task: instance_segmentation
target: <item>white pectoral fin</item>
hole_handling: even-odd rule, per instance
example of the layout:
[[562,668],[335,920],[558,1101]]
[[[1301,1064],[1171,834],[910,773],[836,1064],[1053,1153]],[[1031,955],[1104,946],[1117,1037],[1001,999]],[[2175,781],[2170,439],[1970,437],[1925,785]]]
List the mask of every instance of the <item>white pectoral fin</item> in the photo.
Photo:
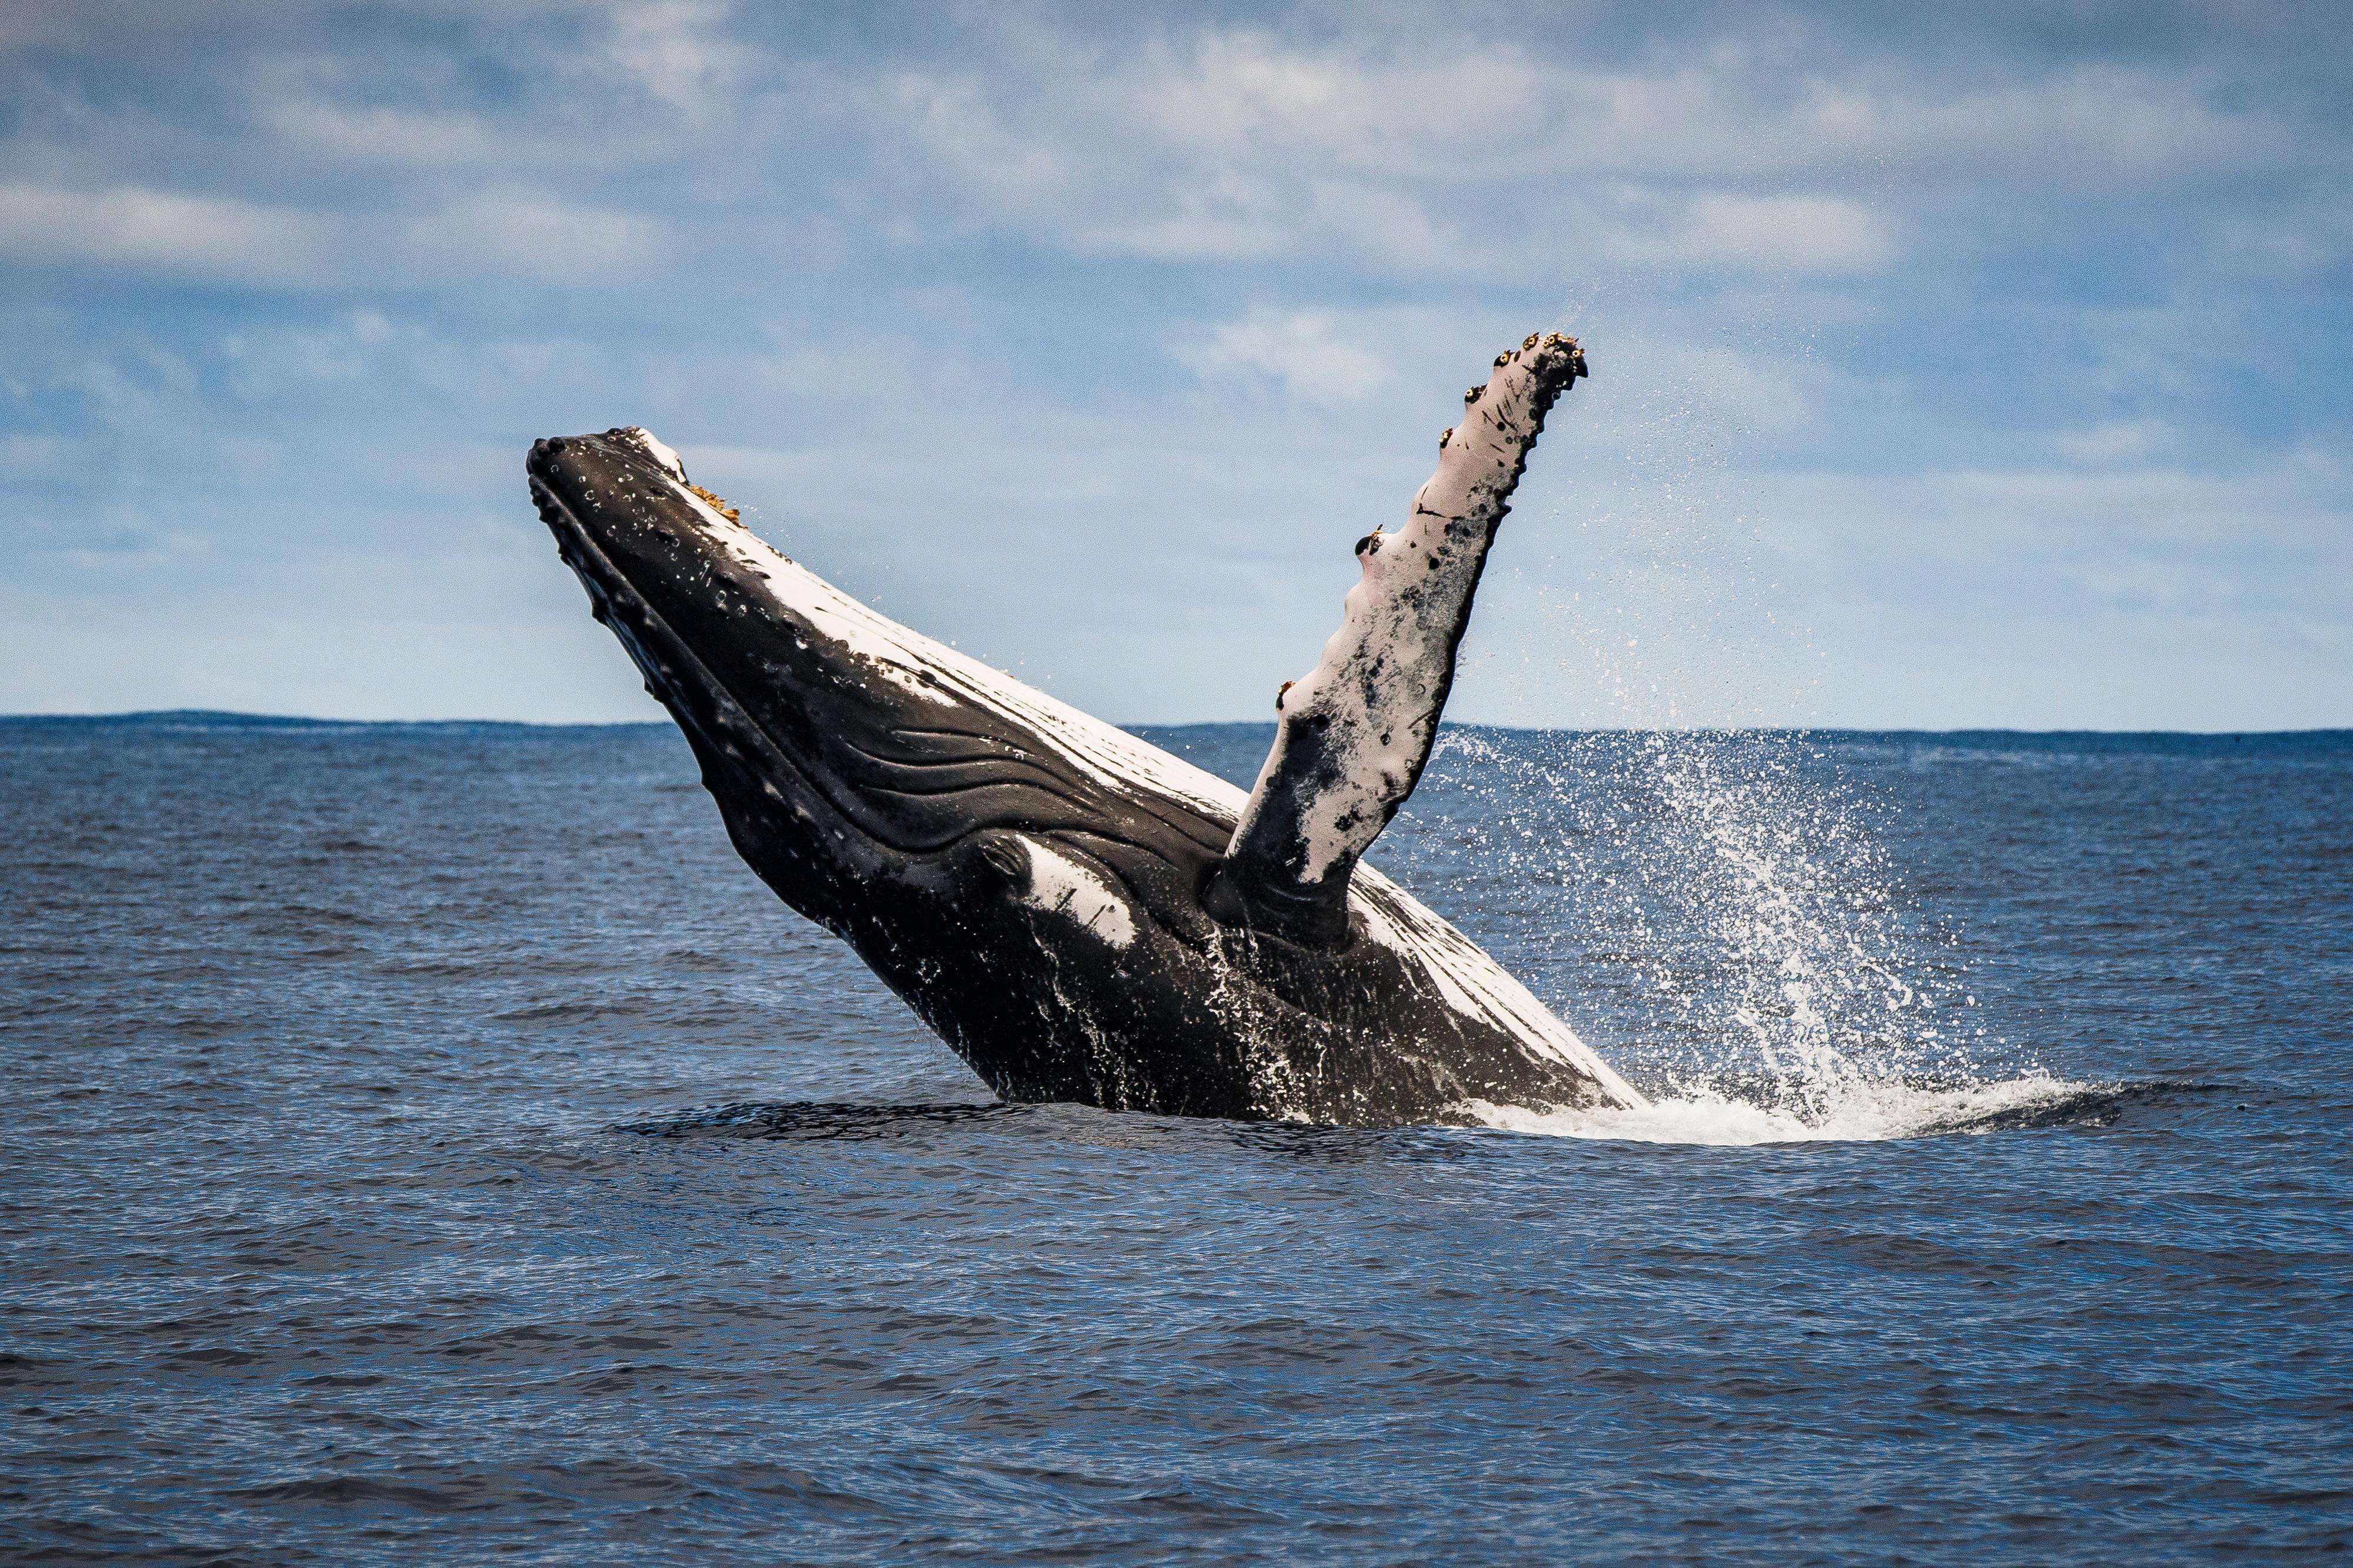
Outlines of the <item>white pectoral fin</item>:
[[1354,867],[1412,791],[1429,757],[1486,554],[1550,406],[1586,368],[1575,340],[1546,333],[1497,357],[1490,382],[1467,393],[1464,419],[1442,438],[1438,469],[1421,489],[1403,531],[1370,534],[1356,546],[1364,575],[1346,598],[1342,622],[1314,669],[1278,696],[1279,731],[1226,854],[1212,907],[1220,914],[1304,942],[1329,944],[1345,933],[1347,888]]

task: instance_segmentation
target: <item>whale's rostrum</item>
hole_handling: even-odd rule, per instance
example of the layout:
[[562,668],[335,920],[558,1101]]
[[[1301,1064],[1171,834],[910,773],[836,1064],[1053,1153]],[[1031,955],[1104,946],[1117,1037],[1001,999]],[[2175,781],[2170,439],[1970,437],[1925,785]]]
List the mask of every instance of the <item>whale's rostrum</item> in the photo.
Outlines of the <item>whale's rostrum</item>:
[[1366,571],[1317,670],[1284,692],[1278,742],[1252,795],[875,613],[761,541],[717,498],[691,484],[675,451],[637,427],[535,443],[527,464],[533,500],[593,603],[683,731],[737,850],[786,903],[847,941],[1006,1100],[1083,1101],[1113,1109],[1372,1125],[1467,1118],[1473,1101],[1555,1106],[1639,1105],[1637,1094],[1488,955],[1359,858],[1412,787],[1429,753],[1482,561],[1548,405],[1583,367],[1574,342],[1547,336],[1498,358],[1402,531],[1359,549]]

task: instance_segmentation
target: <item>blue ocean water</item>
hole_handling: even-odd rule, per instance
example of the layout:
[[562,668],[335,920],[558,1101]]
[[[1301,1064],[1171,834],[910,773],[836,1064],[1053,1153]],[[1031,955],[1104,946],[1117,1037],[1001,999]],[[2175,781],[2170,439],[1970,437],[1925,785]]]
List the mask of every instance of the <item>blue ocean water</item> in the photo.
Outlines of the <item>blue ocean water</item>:
[[[2353,736],[1575,735],[1455,730],[1377,859],[1500,957],[1660,1104],[1614,1120],[1492,1111],[1502,1130],[1328,1131],[1000,1105],[839,945],[777,904],[735,858],[671,729],[244,725],[185,718],[0,727],[0,1556],[51,1562],[1326,1561],[2278,1562],[2353,1549]],[[1246,780],[1268,735],[1250,726],[1151,732],[1215,771]]]

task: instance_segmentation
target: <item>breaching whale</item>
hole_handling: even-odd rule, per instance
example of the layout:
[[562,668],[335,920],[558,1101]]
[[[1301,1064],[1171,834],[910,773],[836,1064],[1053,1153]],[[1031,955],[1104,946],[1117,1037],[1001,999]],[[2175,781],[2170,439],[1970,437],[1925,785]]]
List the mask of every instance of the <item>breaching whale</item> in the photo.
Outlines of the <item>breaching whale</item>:
[[1473,1120],[1480,1102],[1543,1107],[1635,1106],[1641,1098],[1493,959],[1360,858],[1409,794],[1427,763],[1486,554],[1550,406],[1586,368],[1573,339],[1542,334],[1494,358],[1399,532],[1375,531],[1356,544],[1364,573],[1316,668],[1278,695],[1278,738],[1250,795],[1120,729],[1090,717],[858,603],[753,534],[725,501],[691,483],[675,451],[636,426],[536,442],[527,460],[531,493],[565,560],[684,732],[738,852],[789,906],[844,939],[1002,1098],[1181,1114],[1369,1125]]

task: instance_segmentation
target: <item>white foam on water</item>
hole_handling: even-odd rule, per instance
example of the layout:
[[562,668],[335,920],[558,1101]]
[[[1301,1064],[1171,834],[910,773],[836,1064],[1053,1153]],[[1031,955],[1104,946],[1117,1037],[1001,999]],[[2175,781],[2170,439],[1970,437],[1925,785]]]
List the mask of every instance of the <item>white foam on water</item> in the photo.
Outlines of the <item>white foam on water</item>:
[[1458,1108],[1485,1128],[1533,1135],[1662,1144],[1747,1146],[1764,1144],[1876,1142],[1990,1131],[2025,1116],[2053,1110],[2109,1088],[2031,1072],[2007,1079],[1929,1088],[1888,1081],[1858,1083],[1820,1110],[1799,1110],[1765,1105],[1715,1091],[1701,1090],[1632,1109],[1544,1111],[1473,1100]]

